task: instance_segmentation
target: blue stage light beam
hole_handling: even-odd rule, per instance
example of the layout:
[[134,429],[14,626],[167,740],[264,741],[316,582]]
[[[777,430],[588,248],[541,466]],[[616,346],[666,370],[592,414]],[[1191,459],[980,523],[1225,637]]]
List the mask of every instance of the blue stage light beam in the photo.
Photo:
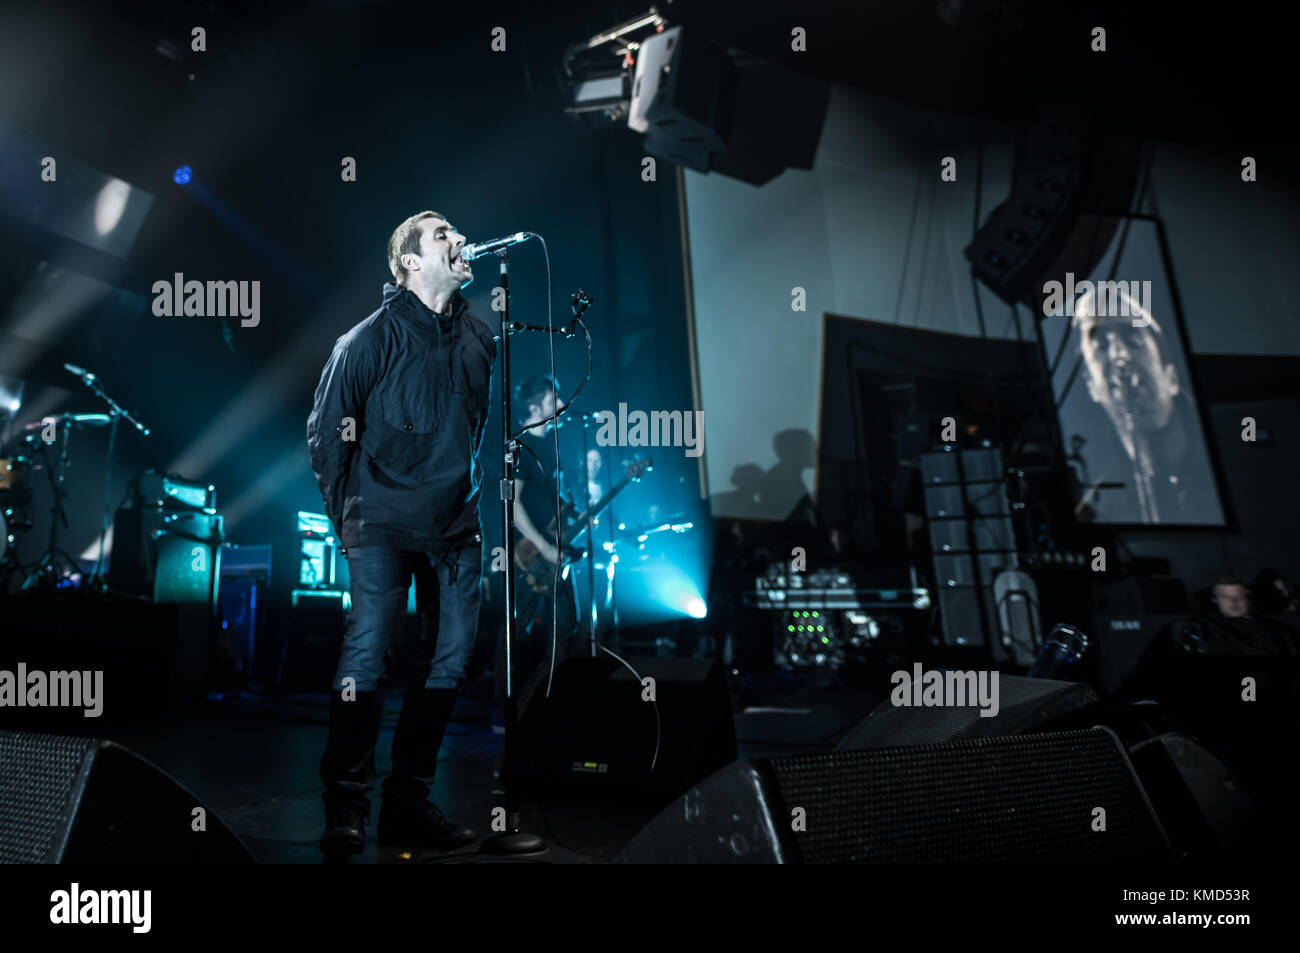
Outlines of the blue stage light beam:
[[[297,261],[282,248],[265,236],[227,202],[221,198],[199,178],[189,178],[186,191],[192,196],[225,227],[270,264],[277,276],[292,283],[300,290],[308,290],[310,285],[305,275],[301,262]],[[177,174],[190,168],[187,166],[177,170]]]
[[700,619],[707,617],[707,608],[696,581],[679,568],[672,565],[662,565],[656,567],[647,582],[648,594],[653,601],[673,614]]

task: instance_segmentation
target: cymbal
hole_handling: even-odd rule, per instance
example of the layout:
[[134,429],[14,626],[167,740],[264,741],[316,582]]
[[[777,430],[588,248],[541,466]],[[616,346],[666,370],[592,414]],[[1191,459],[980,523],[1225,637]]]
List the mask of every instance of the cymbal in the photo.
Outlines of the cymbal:
[[24,430],[31,431],[43,429],[49,422],[53,422],[61,426],[66,424],[87,427],[108,425],[111,421],[110,415],[95,413],[68,413],[57,415],[50,415],[40,421],[33,422],[25,425]]

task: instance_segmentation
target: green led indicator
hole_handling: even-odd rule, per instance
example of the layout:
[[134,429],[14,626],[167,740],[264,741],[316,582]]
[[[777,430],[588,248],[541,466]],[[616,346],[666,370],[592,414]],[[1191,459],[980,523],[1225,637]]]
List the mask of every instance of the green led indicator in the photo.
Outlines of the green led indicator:
[[828,637],[823,636],[820,641],[825,644],[829,644],[829,640]]

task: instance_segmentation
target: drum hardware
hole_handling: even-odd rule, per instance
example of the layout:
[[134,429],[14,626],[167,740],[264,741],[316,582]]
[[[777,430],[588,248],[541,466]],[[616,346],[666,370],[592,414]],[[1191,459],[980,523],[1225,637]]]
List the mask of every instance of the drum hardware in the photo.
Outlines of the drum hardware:
[[17,544],[23,533],[32,528],[32,524],[26,517],[26,501],[9,503],[0,498],[0,594],[9,595],[9,580],[14,577],[25,579],[27,573],[17,554]]
[[30,438],[36,436],[43,459],[48,452],[48,443],[44,438],[44,432],[51,424],[61,430],[60,449],[56,467],[46,467],[53,493],[49,546],[23,584],[24,591],[41,586],[62,587],[81,574],[79,562],[59,546],[60,524],[65,530],[69,525],[63,503],[68,491],[64,490],[71,434],[74,429],[104,426],[110,427],[105,464],[105,506],[99,541],[99,552],[90,581],[92,587],[106,589],[102,574],[105,546],[112,514],[112,469],[119,420],[125,420],[147,437],[150,430],[106,393],[95,374],[75,365],[65,364],[65,369],[79,378],[101,400],[108,405],[110,413],[65,413],[26,425]]
[[[31,528],[29,507],[32,496],[32,460],[21,444],[17,450],[0,444],[0,594],[9,595],[10,579],[26,579],[26,570],[17,555],[17,545],[22,533]],[[0,434],[7,432],[12,419],[12,413],[20,407],[23,382],[17,382],[17,386],[5,384],[6,379],[0,377],[0,398],[8,394],[9,398],[0,414]]]
[[[56,439],[60,446],[56,464],[51,466],[48,459],[49,444],[43,439],[39,440],[38,452],[41,456],[52,489],[51,520],[49,545],[23,583],[22,590],[27,591],[42,586],[63,587],[80,574],[81,570],[76,560],[59,546],[60,528],[67,529],[70,524],[63,504],[68,492],[64,489],[70,446],[70,436],[77,423],[73,418],[80,415],[68,414],[27,425],[28,430],[43,429],[52,423],[60,432]],[[89,426],[99,425],[92,422]]]
[[29,458],[21,455],[11,456],[0,456],[0,498],[17,497],[24,494],[30,497],[30,484],[31,462]]

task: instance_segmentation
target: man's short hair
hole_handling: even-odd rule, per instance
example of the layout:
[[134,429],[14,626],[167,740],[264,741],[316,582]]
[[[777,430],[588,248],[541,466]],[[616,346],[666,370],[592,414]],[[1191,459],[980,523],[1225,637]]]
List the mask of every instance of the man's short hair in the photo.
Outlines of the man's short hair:
[[1086,334],[1088,322],[1099,325],[1121,319],[1131,324],[1134,314],[1139,314],[1143,319],[1143,324],[1132,325],[1137,328],[1146,328],[1152,330],[1155,335],[1162,338],[1162,328],[1154,317],[1125,291],[1118,292],[1125,300],[1129,316],[1112,315],[1101,317],[1097,316],[1094,301],[1097,296],[1094,291],[1088,290],[1077,299],[1074,308],[1074,315],[1071,321],[1071,326]]
[[408,272],[401,263],[401,257],[406,254],[420,254],[421,221],[431,218],[444,218],[439,212],[427,210],[411,216],[401,223],[390,237],[387,249],[389,268],[397,284],[405,286]]
[[1214,584],[1215,587],[1222,586],[1240,586],[1249,589],[1248,585],[1243,579],[1236,577],[1224,576],[1217,579]]
[[520,414],[521,421],[527,422],[529,417],[527,408],[534,403],[540,407],[548,391],[554,391],[558,402],[558,384],[551,377],[542,375],[531,377],[516,385],[514,392],[514,399],[516,406],[516,412]]

